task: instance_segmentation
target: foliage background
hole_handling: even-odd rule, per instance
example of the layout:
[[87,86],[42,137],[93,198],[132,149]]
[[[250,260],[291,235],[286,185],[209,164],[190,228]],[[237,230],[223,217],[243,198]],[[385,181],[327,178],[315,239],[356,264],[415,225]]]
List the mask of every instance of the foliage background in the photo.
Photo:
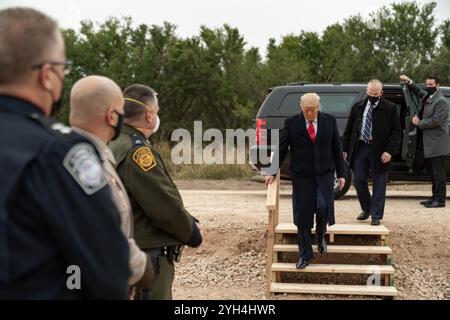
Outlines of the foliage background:
[[67,55],[74,63],[73,71],[66,79],[64,93],[64,107],[58,118],[67,123],[69,109],[69,92],[73,84],[82,77],[92,74],[104,75],[113,79],[123,88],[134,83],[146,84],[156,89],[159,94],[162,126],[156,138],[160,143],[168,142],[172,131],[177,128],[192,130],[194,120],[203,120],[203,128],[249,128],[261,104],[264,100],[269,88],[294,82],[365,82],[372,78],[377,78],[384,82],[399,83],[399,74],[407,74],[420,83],[428,75],[436,75],[441,78],[441,85],[450,85],[450,19],[437,26],[435,17],[436,3],[432,1],[421,6],[414,1],[405,1],[382,7],[368,17],[350,16],[345,21],[328,26],[322,33],[300,31],[299,33],[286,35],[278,41],[270,38],[265,58],[261,56],[257,48],[247,48],[245,39],[238,29],[228,25],[213,30],[202,25],[198,35],[188,38],[179,38],[176,33],[176,26],[167,22],[160,26],[148,24],[134,25],[131,17],[123,19],[111,18],[99,25],[89,21],[83,21],[78,31],[70,29],[63,30],[67,49]]

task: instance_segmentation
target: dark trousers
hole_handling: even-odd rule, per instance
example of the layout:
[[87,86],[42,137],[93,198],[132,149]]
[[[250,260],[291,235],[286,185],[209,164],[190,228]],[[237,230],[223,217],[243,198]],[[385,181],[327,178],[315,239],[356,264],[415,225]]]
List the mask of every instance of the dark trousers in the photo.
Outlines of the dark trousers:
[[[318,242],[323,240],[327,230],[328,216],[328,208],[326,202],[322,193],[319,188],[317,188],[316,195],[316,238]],[[300,255],[303,259],[308,260],[312,260],[314,257],[312,246],[311,235],[311,229],[302,227],[298,227],[298,231],[297,236],[298,244]]]
[[[387,179],[388,174],[387,172],[379,173],[375,173],[374,170],[375,164],[373,158],[373,146],[362,141],[359,141],[352,164],[353,181],[362,210],[367,213],[371,213],[372,218],[382,219],[384,215],[385,200]],[[370,194],[368,184],[369,170],[371,171],[372,175],[373,186],[372,195]]]
[[437,157],[433,158],[426,159],[427,169],[432,180],[432,199],[440,203],[445,203],[446,197],[446,174],[443,157]]

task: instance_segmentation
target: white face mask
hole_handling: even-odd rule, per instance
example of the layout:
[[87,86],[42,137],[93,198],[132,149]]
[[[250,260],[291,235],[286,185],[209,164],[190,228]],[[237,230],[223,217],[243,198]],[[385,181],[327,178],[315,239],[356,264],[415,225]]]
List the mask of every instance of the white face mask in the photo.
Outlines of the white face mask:
[[160,126],[160,119],[158,115],[157,116],[156,120],[156,124],[155,126],[152,130],[152,131],[151,135],[155,134],[158,130]]

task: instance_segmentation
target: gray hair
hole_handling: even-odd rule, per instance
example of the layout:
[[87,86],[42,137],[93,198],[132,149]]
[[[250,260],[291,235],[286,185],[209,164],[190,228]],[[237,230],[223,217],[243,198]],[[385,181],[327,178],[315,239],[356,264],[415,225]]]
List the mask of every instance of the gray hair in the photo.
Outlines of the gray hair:
[[136,120],[140,118],[145,112],[147,108],[146,107],[154,108],[157,101],[157,92],[152,88],[148,86],[140,84],[131,85],[124,89],[123,94],[126,101],[124,106],[125,114],[125,119]]
[[377,86],[381,91],[383,87],[383,86],[382,82],[380,80],[376,79],[373,79],[369,81],[368,86],[368,87],[371,86]]
[[28,76],[32,69],[32,65],[42,62],[39,59],[44,59],[45,55],[57,41],[56,34],[58,28],[57,24],[54,20],[42,13],[33,9],[16,7],[0,10],[0,84],[14,83]]

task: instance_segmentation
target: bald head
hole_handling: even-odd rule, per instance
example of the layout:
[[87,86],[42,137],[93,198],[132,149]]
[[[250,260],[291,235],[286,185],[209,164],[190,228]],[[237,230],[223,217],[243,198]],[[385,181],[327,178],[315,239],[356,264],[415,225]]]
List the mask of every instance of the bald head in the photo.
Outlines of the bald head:
[[122,93],[120,88],[115,82],[108,78],[101,76],[88,76],[76,82],[71,91],[70,100],[70,116],[69,121],[71,125],[76,128],[82,129],[98,137],[106,143],[110,141],[115,135],[115,129],[120,127],[120,117],[124,112],[124,102]]
[[381,95],[383,87],[383,85],[381,81],[376,79],[372,79],[368,84],[367,89],[367,93],[369,96],[373,96],[377,97]]
[[88,76],[76,82],[71,91],[70,98],[70,123],[73,125],[92,121],[99,118],[103,118],[108,109],[112,108],[116,109],[119,113],[123,113],[123,96],[120,87],[111,79],[101,76]]

